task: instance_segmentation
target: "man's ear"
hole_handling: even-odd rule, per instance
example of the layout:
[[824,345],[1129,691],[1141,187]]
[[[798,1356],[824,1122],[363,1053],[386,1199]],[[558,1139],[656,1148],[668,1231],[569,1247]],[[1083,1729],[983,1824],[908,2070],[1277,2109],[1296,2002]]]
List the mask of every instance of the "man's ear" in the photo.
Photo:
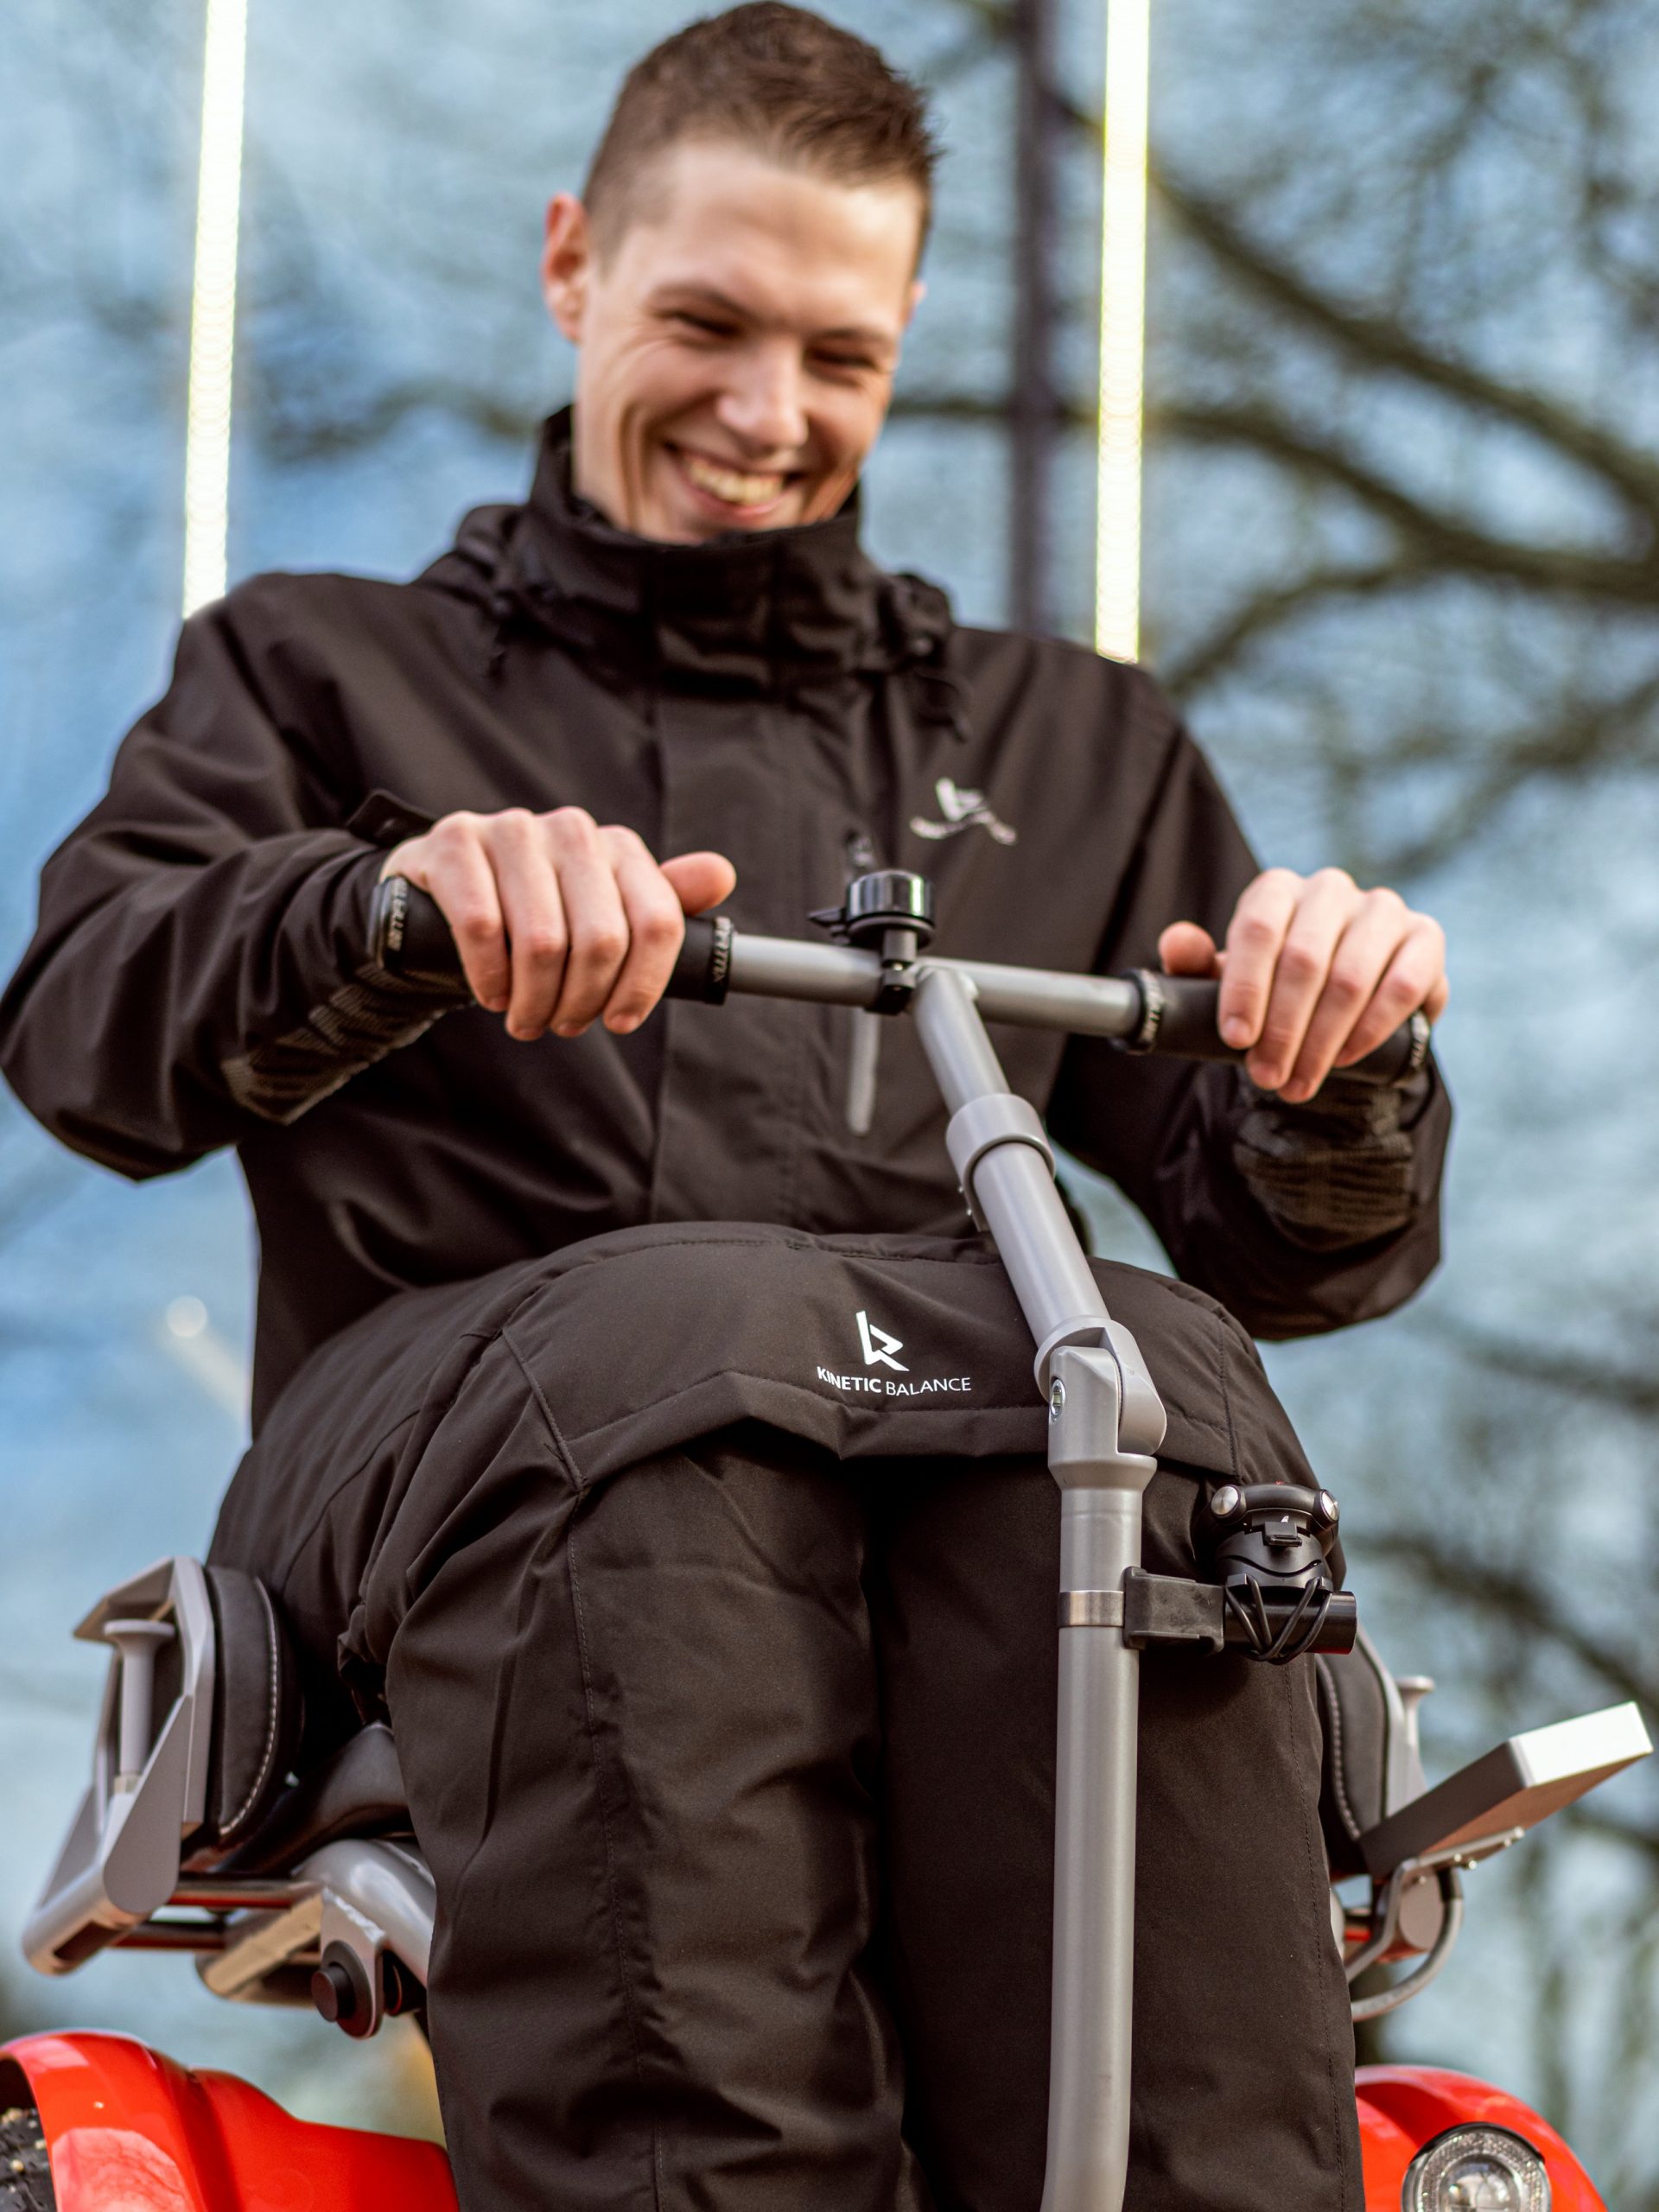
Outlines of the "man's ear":
[[927,289],[925,283],[918,278],[912,281],[904,313],[904,326],[907,328],[925,296]]
[[593,263],[592,235],[586,210],[576,195],[564,192],[552,197],[547,209],[540,269],[543,294],[548,312],[563,335],[574,344],[580,344]]

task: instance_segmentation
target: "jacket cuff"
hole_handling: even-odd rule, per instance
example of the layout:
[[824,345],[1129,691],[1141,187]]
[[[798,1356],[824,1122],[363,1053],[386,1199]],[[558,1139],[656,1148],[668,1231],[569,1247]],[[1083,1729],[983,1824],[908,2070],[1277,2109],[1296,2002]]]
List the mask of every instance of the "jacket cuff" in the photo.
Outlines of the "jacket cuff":
[[[443,990],[390,973],[374,959],[371,944],[372,899],[385,861],[384,849],[378,844],[333,867],[334,880],[326,887],[327,934],[336,952],[336,974],[299,1023],[282,1033],[253,1045],[221,1068],[234,1103],[261,1119],[282,1125],[290,1124],[369,1065],[417,1038],[459,1002],[453,988]],[[414,832],[400,828],[391,844]]]
[[1242,1077],[1243,1116],[1233,1143],[1233,1160],[1254,1198],[1285,1236],[1310,1250],[1338,1250],[1395,1234],[1409,1224],[1419,1207],[1416,1130],[1422,1122],[1438,1082],[1431,1064],[1403,1087],[1368,1084],[1333,1072],[1312,1102],[1293,1106]]

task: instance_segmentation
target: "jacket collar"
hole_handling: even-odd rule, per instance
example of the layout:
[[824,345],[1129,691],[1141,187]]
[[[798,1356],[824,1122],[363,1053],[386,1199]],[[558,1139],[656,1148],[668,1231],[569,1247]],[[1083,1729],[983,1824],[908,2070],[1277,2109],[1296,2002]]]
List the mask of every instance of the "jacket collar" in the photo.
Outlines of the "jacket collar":
[[614,527],[570,489],[570,410],[545,424],[530,500],[521,509],[482,511],[465,525],[456,550],[476,575],[488,562],[490,608],[499,634],[521,621],[634,675],[656,674],[702,690],[779,692],[856,672],[879,673],[939,663],[952,620],[945,594],[918,577],[887,575],[868,558],[860,544],[857,494],[825,522],[760,532],[734,532],[694,545],[662,543]]

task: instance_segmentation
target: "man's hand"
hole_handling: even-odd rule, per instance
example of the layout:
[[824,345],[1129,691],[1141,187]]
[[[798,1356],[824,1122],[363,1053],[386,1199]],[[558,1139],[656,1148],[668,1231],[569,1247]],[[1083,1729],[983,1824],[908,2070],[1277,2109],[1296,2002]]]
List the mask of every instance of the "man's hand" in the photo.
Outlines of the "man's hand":
[[1346,872],[1331,868],[1306,878],[1277,868],[1262,874],[1243,893],[1230,924],[1224,951],[1204,929],[1188,921],[1173,924],[1160,935],[1159,954],[1166,974],[1221,976],[1217,1024],[1227,1044],[1249,1050],[1248,1070],[1254,1082],[1297,1104],[1312,1097],[1332,1071],[1363,1058],[1418,1008],[1434,1021],[1447,1003],[1444,932],[1433,918],[1414,911],[1391,889],[1361,891]]
[[601,827],[582,808],[569,806],[541,815],[517,808],[490,815],[457,811],[394,849],[382,875],[400,874],[433,897],[449,923],[472,991],[480,1005],[505,1014],[508,1033],[520,1040],[578,1035],[599,1018],[617,1035],[636,1029],[661,998],[683,943],[685,918],[728,898],[737,880],[731,862],[714,852],[696,852],[658,864],[635,831],[620,826]]

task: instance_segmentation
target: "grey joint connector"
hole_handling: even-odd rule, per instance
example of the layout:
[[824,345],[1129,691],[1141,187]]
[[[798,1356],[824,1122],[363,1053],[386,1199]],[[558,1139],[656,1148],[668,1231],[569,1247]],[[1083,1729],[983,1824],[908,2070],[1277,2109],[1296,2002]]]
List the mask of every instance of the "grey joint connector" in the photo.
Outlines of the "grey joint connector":
[[[1069,1344],[1056,1351],[1049,1390],[1048,1465],[1061,1490],[1119,1490],[1140,1495],[1155,1472],[1156,1462],[1150,1453],[1161,1436],[1163,1409],[1154,1395],[1149,1408],[1126,1400],[1123,1371],[1113,1346],[1108,1342],[1088,1347]],[[1138,1552],[1124,1563],[1136,1564]]]
[[985,1154],[1000,1146],[1014,1143],[1030,1147],[1040,1154],[1051,1177],[1054,1172],[1053,1153],[1039,1116],[1029,1102],[1014,1093],[1004,1091],[971,1098],[951,1116],[946,1130],[947,1148],[976,1226],[982,1230],[988,1226],[974,1192],[974,1172]]

